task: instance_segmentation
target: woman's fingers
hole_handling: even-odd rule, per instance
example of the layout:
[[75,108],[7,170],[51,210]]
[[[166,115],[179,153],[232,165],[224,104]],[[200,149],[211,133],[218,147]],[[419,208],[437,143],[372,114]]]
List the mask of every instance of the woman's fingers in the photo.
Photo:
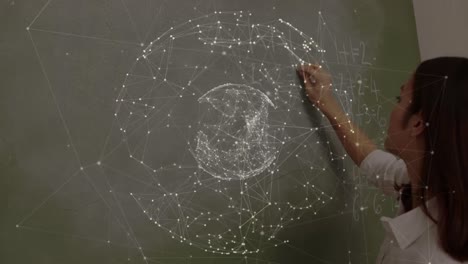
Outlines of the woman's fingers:
[[309,78],[313,80],[318,79],[320,79],[320,76],[323,75],[321,68],[321,66],[316,64],[304,64],[298,66],[297,71],[300,72],[302,77],[305,77],[307,74]]
[[316,83],[316,79],[315,75],[320,67],[321,66],[310,64],[308,65],[299,65],[297,69],[297,71],[303,82],[306,87],[311,87]]
[[315,64],[307,64],[303,65],[299,65],[297,68],[297,72],[303,83],[305,90],[306,94],[313,103],[319,103],[324,97],[328,98],[330,96],[332,83],[331,75],[319,65]]
[[303,64],[298,66],[298,70],[307,72],[312,73],[316,71],[321,68],[321,66],[316,64]]
[[321,85],[327,86],[330,85],[331,87],[331,77],[329,73],[325,70],[323,70],[321,65],[304,65],[302,66],[303,72],[304,74],[308,74],[310,79],[315,81]]

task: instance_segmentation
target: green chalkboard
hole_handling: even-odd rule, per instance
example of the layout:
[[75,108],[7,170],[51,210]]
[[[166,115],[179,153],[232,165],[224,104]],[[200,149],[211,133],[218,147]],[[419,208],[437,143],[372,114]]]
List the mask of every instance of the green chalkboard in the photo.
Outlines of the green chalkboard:
[[2,200],[0,221],[1,263],[359,263],[374,263],[384,232],[378,218],[395,214],[395,202],[368,183],[340,146],[328,122],[305,98],[294,69],[300,63],[319,63],[332,73],[336,95],[345,110],[380,146],[385,138],[388,116],[400,86],[420,61],[412,5],[407,1],[335,0],[331,1],[281,0],[246,1],[206,0],[191,1],[129,0],[84,0],[10,1],[1,3],[0,74],[0,172]]

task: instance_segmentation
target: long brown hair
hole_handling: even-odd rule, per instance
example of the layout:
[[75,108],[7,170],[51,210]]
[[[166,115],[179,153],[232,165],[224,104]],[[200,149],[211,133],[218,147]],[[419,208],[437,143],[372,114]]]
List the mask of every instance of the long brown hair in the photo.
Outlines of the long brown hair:
[[[421,183],[423,187],[421,191],[423,199],[422,207],[424,212],[437,224],[438,234],[442,249],[453,258],[459,261],[468,261],[468,255],[468,59],[453,57],[441,57],[422,62],[418,67],[414,75],[413,99],[407,113],[407,118],[420,111],[426,123],[426,128],[424,134],[426,146]],[[428,193],[437,197],[436,204],[438,215],[436,220],[429,212],[425,203],[430,198]]]

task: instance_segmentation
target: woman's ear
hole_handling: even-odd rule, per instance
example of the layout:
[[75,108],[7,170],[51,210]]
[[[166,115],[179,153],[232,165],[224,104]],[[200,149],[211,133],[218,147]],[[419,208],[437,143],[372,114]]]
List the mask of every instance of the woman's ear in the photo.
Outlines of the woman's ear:
[[421,112],[417,112],[419,113],[413,115],[410,122],[411,126],[411,136],[415,137],[419,136],[424,132],[426,125],[422,116],[422,114]]

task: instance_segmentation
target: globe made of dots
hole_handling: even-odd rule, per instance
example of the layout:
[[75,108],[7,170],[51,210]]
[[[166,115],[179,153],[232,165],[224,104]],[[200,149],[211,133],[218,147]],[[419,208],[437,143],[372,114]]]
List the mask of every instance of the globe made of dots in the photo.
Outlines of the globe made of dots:
[[224,84],[212,89],[197,100],[201,103],[208,103],[214,110],[214,115],[204,115],[203,128],[197,135],[195,157],[200,167],[214,177],[227,180],[236,179],[244,179],[255,176],[262,172],[269,167],[275,158],[276,150],[275,143],[269,134],[268,117],[268,107],[275,107],[270,99],[262,92],[246,85]]

